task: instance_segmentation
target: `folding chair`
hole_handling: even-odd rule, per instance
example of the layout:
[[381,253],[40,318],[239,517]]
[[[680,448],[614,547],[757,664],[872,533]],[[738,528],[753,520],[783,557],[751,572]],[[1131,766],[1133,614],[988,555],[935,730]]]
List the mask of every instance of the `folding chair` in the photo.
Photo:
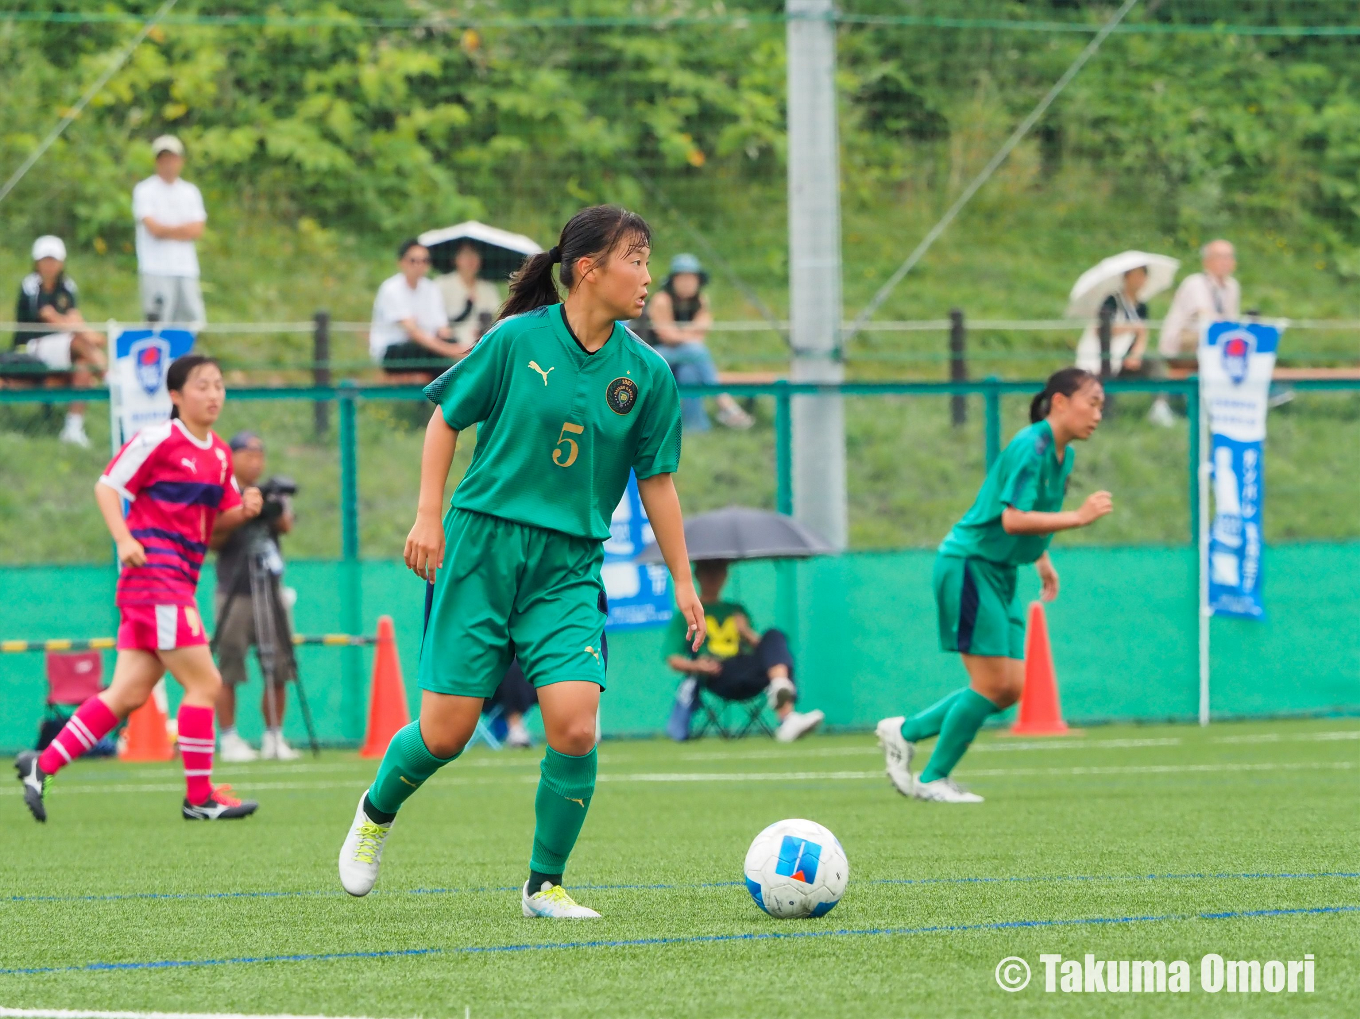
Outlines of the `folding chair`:
[[[769,703],[764,690],[754,696],[743,701],[731,701],[721,698],[700,686],[696,691],[695,707],[700,718],[697,732],[691,729],[690,739],[699,738],[711,729],[723,739],[743,738],[755,730],[773,738],[775,731],[764,716]],[[728,712],[734,712],[738,715],[736,722],[728,723],[727,718]]]
[[45,669],[48,688],[45,717],[41,724],[38,749],[45,749],[79,705],[102,690],[102,656],[98,650],[74,653],[47,652],[45,656]]
[[490,750],[500,750],[503,746],[503,740],[497,737],[495,730],[495,725],[504,712],[500,705],[493,705],[489,711],[485,711],[479,716],[474,733],[465,746],[471,747],[479,740],[484,741]]

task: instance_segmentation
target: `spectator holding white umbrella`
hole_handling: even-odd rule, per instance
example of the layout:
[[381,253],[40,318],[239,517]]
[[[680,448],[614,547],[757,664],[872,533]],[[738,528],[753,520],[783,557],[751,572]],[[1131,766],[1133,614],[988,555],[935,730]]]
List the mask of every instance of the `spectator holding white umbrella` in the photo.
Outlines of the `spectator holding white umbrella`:
[[[1108,317],[1110,325],[1108,371],[1110,376],[1165,377],[1165,366],[1159,357],[1147,353],[1149,335],[1147,300],[1172,286],[1179,263],[1177,259],[1133,249],[1103,260],[1079,278],[1069,295],[1068,318],[1091,318],[1079,341],[1076,353],[1076,366],[1095,374],[1102,374],[1105,367],[1100,335],[1100,323]],[[1153,410],[1169,414],[1165,405],[1154,402]]]

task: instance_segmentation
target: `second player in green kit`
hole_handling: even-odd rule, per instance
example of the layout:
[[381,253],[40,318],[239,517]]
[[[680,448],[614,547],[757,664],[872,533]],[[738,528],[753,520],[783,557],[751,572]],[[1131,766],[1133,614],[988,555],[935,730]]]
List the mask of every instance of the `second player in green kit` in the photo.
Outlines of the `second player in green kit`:
[[[940,649],[961,654],[971,683],[914,716],[882,719],[875,732],[884,750],[888,777],[900,793],[920,799],[953,803],[980,803],[982,798],[958,786],[949,776],[985,720],[1016,702],[1023,690],[1025,623],[1017,598],[1018,566],[1035,563],[1045,601],[1057,597],[1058,577],[1046,551],[1055,532],[1089,525],[1113,509],[1109,492],[1094,492],[1077,511],[1061,511],[1075,458],[1071,442],[1090,438],[1102,418],[1103,388],[1096,377],[1078,368],[1066,368],[1052,375],[1030,406],[1031,425],[1018,433],[990,468],[972,507],[948,534],[938,549],[933,575]],[[910,771],[917,741],[939,736],[926,767],[918,778]]]
[[[635,472],[644,507],[674,580],[678,607],[694,635],[703,633],[703,614],[690,575],[679,502],[670,476],[678,469],[681,443],[678,391],[666,362],[618,322],[641,315],[648,282],[649,229],[639,216],[603,205],[582,211],[567,224],[556,247],[530,259],[516,276],[502,318],[470,354],[425,389],[438,408],[427,427],[418,515],[405,549],[408,567],[433,582],[433,597],[420,657],[421,716],[394,736],[374,781],[361,802],[339,858],[342,883],[351,894],[365,895],[376,879],[383,845],[399,806],[428,778],[459,755],[474,731],[484,698],[492,696],[514,657],[538,692],[548,744],[536,802],[536,834],[521,903],[526,916],[587,917],[599,915],[573,901],[562,887],[562,872],[589,808],[595,781],[596,712],[605,681],[604,598],[600,569],[612,513]],[[443,490],[459,434],[475,424],[478,433],[472,461],[440,523]],[[551,274],[559,261],[568,299],[560,302]]]

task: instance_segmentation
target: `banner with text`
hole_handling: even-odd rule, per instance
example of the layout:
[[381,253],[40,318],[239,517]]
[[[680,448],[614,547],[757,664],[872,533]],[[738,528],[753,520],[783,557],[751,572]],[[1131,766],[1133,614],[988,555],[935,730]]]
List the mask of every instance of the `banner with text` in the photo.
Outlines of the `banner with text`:
[[1255,323],[1214,322],[1205,329],[1199,351],[1199,369],[1211,435],[1211,469],[1214,508],[1208,554],[1210,609],[1216,614],[1257,619],[1264,618],[1261,558],[1263,544],[1262,511],[1264,488],[1263,456],[1269,393],[1282,327]]
[[602,575],[609,604],[607,629],[619,629],[655,626],[670,622],[673,612],[668,569],[660,564],[638,564],[633,560],[653,539],[653,533],[642,505],[635,476],[630,475],[629,484],[611,519],[611,537],[605,542]]
[[115,435],[114,448],[118,448],[143,427],[169,419],[172,406],[166,385],[166,374],[172,360],[190,352],[194,343],[194,335],[186,330],[172,329],[157,330],[138,328],[118,333],[112,343],[115,361],[109,376],[121,430],[121,443]]

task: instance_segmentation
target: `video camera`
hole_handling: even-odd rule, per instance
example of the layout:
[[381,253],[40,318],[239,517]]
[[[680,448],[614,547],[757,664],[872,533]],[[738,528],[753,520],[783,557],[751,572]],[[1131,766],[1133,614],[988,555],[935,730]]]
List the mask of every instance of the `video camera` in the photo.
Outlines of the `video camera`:
[[258,486],[263,499],[263,505],[258,518],[261,522],[270,522],[281,517],[286,508],[286,498],[295,495],[299,489],[296,482],[288,476],[278,475],[267,479]]

